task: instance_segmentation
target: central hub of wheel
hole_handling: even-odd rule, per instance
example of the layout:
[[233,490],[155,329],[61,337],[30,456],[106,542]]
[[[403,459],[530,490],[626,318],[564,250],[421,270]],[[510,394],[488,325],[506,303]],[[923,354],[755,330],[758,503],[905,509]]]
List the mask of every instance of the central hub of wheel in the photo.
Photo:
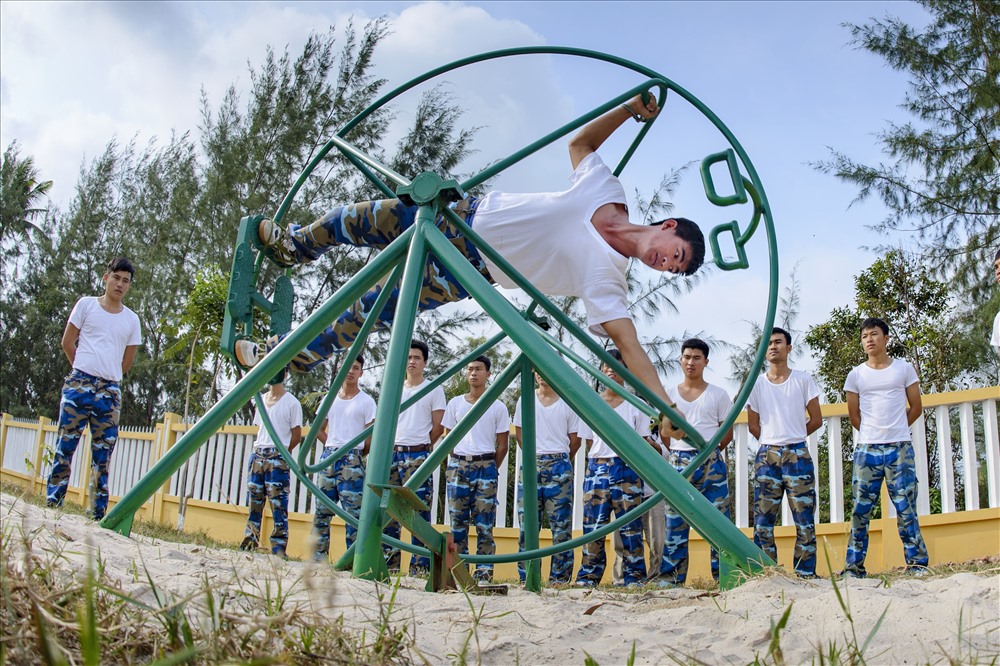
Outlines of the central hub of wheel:
[[397,192],[398,198],[408,205],[425,205],[431,203],[440,197],[444,197],[449,202],[459,201],[465,196],[456,180],[445,180],[435,173],[431,172],[423,172],[414,177],[408,186],[400,187]]

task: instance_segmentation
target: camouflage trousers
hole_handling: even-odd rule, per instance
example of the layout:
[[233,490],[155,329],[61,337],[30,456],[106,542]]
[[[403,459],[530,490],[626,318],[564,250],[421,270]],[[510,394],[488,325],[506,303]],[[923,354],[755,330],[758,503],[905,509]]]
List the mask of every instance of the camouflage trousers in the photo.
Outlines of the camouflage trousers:
[[906,564],[913,566],[927,566],[929,559],[927,549],[921,533],[917,515],[917,481],[912,442],[881,444],[859,444],[855,451],[852,484],[854,504],[850,536],[846,559],[846,570],[866,574],[864,565],[868,544],[868,527],[871,513],[878,499],[881,485],[884,477],[889,497],[897,512],[897,527],[902,542]]
[[[428,457],[429,452],[394,451],[389,475],[388,484],[403,486]],[[383,544],[383,551],[389,571],[399,571],[401,562],[400,550]],[[429,557],[423,556],[411,555],[410,564],[410,575],[419,575],[429,571],[430,565]],[[415,494],[427,505],[431,506],[433,487],[432,477],[428,476],[427,480],[415,490]],[[383,534],[399,539],[401,530],[400,524],[394,518],[384,527]],[[430,523],[431,519],[429,511],[423,511],[418,514]],[[414,536],[410,542],[415,545],[424,546],[423,542]]]
[[[655,563],[660,562],[663,556],[665,540],[665,503],[660,501],[642,515],[642,537],[647,549],[648,559],[650,563],[647,573],[648,577],[654,577],[659,572]],[[612,538],[615,555],[612,567],[612,581],[614,585],[624,585],[623,567],[624,557],[624,548],[621,538],[620,533],[616,531],[612,534]]]
[[[289,225],[279,242],[284,253],[289,254],[295,263],[311,262],[338,245],[383,249],[414,224],[418,208],[406,205],[395,199],[354,204],[335,208],[308,226]],[[396,285],[384,309],[377,313],[371,312],[383,286],[376,285],[329,326],[292,360],[290,367],[294,372],[306,372],[341,350],[348,348],[369,316],[378,316],[378,327],[388,328],[393,321],[399,293]],[[469,294],[449,269],[433,255],[429,255],[424,272],[418,307],[420,311],[432,310],[445,304],[467,298]],[[437,219],[437,226],[453,244],[483,276],[492,282],[487,268],[476,247],[462,236],[457,228],[442,216]],[[478,201],[470,198],[465,220],[471,224]],[[284,336],[270,338],[265,345],[272,349]]]
[[287,519],[290,478],[289,467],[274,447],[268,447],[261,449],[255,449],[251,455],[249,463],[248,486],[249,514],[242,548],[247,549],[255,549],[259,546],[265,495],[270,505],[274,524],[270,539],[272,553],[276,555],[284,555],[287,547],[288,533],[288,523]]
[[[588,534],[610,522],[612,512],[618,518],[642,503],[643,483],[636,473],[622,459],[616,458],[589,459],[583,488],[584,492],[583,533]],[[643,550],[641,518],[635,518],[619,530],[624,550],[623,563],[623,581],[625,585],[642,584],[647,576]],[[606,566],[605,542],[603,538],[587,543],[583,548],[581,567],[577,575],[577,583],[597,586],[603,577]]]
[[[497,548],[492,534],[496,519],[498,470],[494,459],[470,461],[449,456],[446,474],[447,483],[446,490],[451,529],[457,553],[468,554],[469,528],[473,524],[476,530],[478,555],[494,555]],[[493,563],[477,563],[475,567],[475,578],[485,581],[492,580]]]
[[[659,571],[662,579],[681,586],[686,580],[689,561],[689,545],[690,527],[672,507],[668,506],[665,513],[666,533],[666,541]],[[694,473],[690,479],[691,484],[724,515],[731,520],[727,465],[720,452],[717,448]],[[678,472],[682,472],[698,452],[677,450],[670,453],[670,463]],[[719,577],[719,556],[717,550],[711,549],[711,571],[713,578],[717,581]]]
[[91,434],[91,454],[92,482],[94,486],[92,516],[96,521],[102,519],[107,510],[109,499],[108,474],[111,457],[117,441],[121,399],[119,383],[92,376],[75,369],[67,377],[63,385],[58,426],[58,436],[53,463],[47,483],[47,501],[49,505],[62,506],[68,487],[72,461],[84,428],[89,425]]
[[[317,485],[332,502],[337,503],[350,515],[357,518],[360,514],[365,472],[365,464],[360,450],[356,449],[343,456],[332,465],[318,474]],[[313,535],[315,542],[315,551],[314,556],[317,561],[327,561],[330,545],[330,521],[334,513],[321,502],[317,502],[313,524]],[[357,528],[345,520],[345,535],[346,547],[350,548],[356,538]],[[335,452],[335,447],[324,447],[321,458],[327,458]]]
[[814,513],[816,505],[815,474],[813,463],[805,442],[780,446],[760,446],[756,456],[754,470],[755,479],[754,494],[754,543],[776,562],[778,558],[774,538],[774,529],[780,510],[783,493],[787,495],[796,529],[796,538],[793,561],[795,573],[801,576],[814,576],[816,567],[816,539]]
[[[537,509],[539,527],[542,523],[543,514],[547,519],[552,535],[552,544],[556,545],[568,541],[572,538],[573,470],[568,454],[537,455]],[[549,584],[567,584],[571,581],[574,564],[574,556],[573,549],[552,555],[550,562]],[[519,483],[517,490],[517,506],[520,528],[519,543],[519,552],[524,550],[524,512],[523,483]],[[526,577],[524,562],[518,562],[518,573],[522,582]]]

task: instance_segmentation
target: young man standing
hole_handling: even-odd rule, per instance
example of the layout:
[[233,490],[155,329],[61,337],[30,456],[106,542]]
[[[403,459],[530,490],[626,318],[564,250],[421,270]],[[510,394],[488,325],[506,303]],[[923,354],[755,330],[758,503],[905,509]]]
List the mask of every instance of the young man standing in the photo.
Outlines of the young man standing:
[[[610,522],[612,511],[618,518],[642,502],[644,484],[640,478],[603,439],[584,426],[581,436],[588,444],[588,464],[584,482],[584,534],[588,534]],[[623,585],[641,585],[647,576],[643,550],[641,519],[637,518],[619,529],[623,546]],[[587,543],[583,548],[582,563],[577,575],[576,584],[583,587],[596,587],[605,573],[606,557],[604,538]],[[649,417],[606,386],[600,394],[606,403],[616,411],[626,424],[653,445],[650,436],[650,422]],[[602,372],[611,380],[623,386],[623,379],[608,365],[602,363]],[[610,349],[609,354],[618,361],[623,360],[618,350]]]
[[[477,555],[491,555],[496,552],[493,532],[496,516],[498,471],[507,454],[510,423],[510,414],[505,405],[495,400],[455,447],[449,457],[447,468],[447,499],[452,532],[458,553],[467,555],[469,526],[473,523],[477,530]],[[444,428],[448,431],[454,429],[485,392],[491,372],[491,362],[487,356],[479,356],[468,364],[465,375],[470,388],[467,394],[453,398],[448,404],[443,421]],[[493,564],[478,563],[475,568],[475,579],[484,582],[492,581]]]
[[54,507],[62,506],[67,491],[72,460],[84,428],[89,425],[91,433],[92,475],[96,489],[92,496],[93,505],[90,515],[100,521],[106,513],[109,499],[108,476],[110,461],[117,440],[121,401],[120,381],[132,365],[141,337],[139,317],[122,302],[132,283],[135,271],[128,258],[118,257],[109,262],[102,279],[105,284],[105,293],[98,297],[84,297],[77,301],[70,315],[62,337],[62,348],[72,368],[63,385],[60,407],[58,438],[53,463],[47,483],[47,505]]
[[[373,424],[376,411],[376,404],[373,398],[359,387],[365,360],[363,354],[359,354],[345,378],[344,383],[331,406],[317,439],[325,443],[321,457],[325,459],[349,443],[364,430]],[[359,517],[365,473],[365,460],[371,441],[370,436],[329,467],[320,472],[317,485],[331,501],[340,503],[344,510],[354,517]],[[315,557],[316,561],[328,561],[330,542],[330,520],[334,513],[321,503],[317,502],[314,519]],[[356,537],[357,528],[348,523],[345,526],[346,547],[350,548]]]
[[[543,514],[548,520],[554,546],[572,539],[573,469],[572,462],[582,442],[578,434],[582,424],[567,403],[560,398],[537,370],[534,375],[536,385],[535,394],[535,440],[538,502],[527,501],[536,507],[540,526]],[[550,585],[565,585],[570,583],[574,565],[574,551],[568,550],[551,556],[549,579]],[[519,551],[524,551],[524,509],[523,482],[518,482],[517,497],[520,529],[519,540]],[[522,443],[522,425],[521,402],[517,402],[513,424],[517,443]],[[518,562],[519,578],[524,582],[526,574],[523,562]]]
[[[704,372],[709,362],[709,347],[703,340],[693,338],[681,343],[681,367],[684,374],[683,382],[667,390],[668,394],[688,421],[706,441],[715,436],[733,404],[725,390],[704,380]],[[727,467],[723,451],[733,438],[733,432],[731,427],[711,455],[690,477],[691,484],[723,514],[731,520]],[[686,580],[688,565],[689,526],[674,509],[668,506],[666,512],[666,543],[659,571],[662,583],[668,585],[683,585]],[[670,463],[678,472],[682,472],[699,451],[683,440],[670,440]],[[717,551],[711,550],[711,573],[716,582],[719,577],[719,559]]]
[[872,510],[879,499],[879,492],[884,477],[890,498],[897,512],[898,531],[902,541],[907,569],[921,571],[928,565],[928,552],[921,534],[917,514],[917,480],[909,426],[921,416],[922,400],[917,375],[911,364],[903,360],[890,358],[887,351],[889,329],[886,322],[877,318],[868,318],[861,324],[861,346],[869,359],[849,372],[844,387],[851,425],[859,431],[852,480],[854,506],[844,575],[861,578],[867,576],[864,564],[868,543],[868,526]]
[[[253,422],[260,428],[249,463],[248,488],[249,513],[244,539],[240,546],[242,550],[256,550],[259,545],[265,495],[270,504],[274,524],[270,540],[272,553],[285,558],[288,538],[288,524],[287,519],[290,478],[288,465],[280,455],[270,434],[264,424],[262,416],[258,411]],[[279,440],[291,452],[301,441],[302,412],[301,403],[282,386],[288,371],[284,369],[269,382],[269,391],[263,395],[264,408]]]
[[[991,339],[990,343],[998,355],[1000,355],[1000,312],[998,312],[994,320]],[[1000,283],[1000,250],[998,250],[995,255],[993,266],[995,277],[998,283]]]
[[[669,218],[649,227],[630,223],[624,186],[596,153],[602,144],[631,117],[644,122],[659,114],[657,100],[637,97],[590,122],[568,143],[572,171],[570,189],[563,192],[519,194],[491,192],[482,199],[469,198],[456,209],[497,252],[544,294],[578,296],[585,305],[589,328],[595,334],[611,338],[633,373],[648,389],[666,401],[667,396],[654,367],[640,343],[628,306],[627,272],[630,257],[658,271],[693,274],[704,261],[704,236],[695,223],[684,218]],[[417,209],[394,199],[337,207],[309,226],[284,229],[265,219],[257,230],[266,255],[281,267],[310,262],[338,244],[383,248],[414,223]],[[290,363],[294,371],[306,371],[352,343],[382,289],[377,286],[333,323]],[[469,293],[442,263],[431,256],[425,270],[419,310],[429,310],[468,297]],[[437,222],[453,244],[486,279],[509,288],[517,285],[487,258],[446,219]],[[272,337],[264,347],[248,340],[238,340],[235,352],[239,362],[248,368],[280,340]],[[395,313],[396,292],[379,316],[383,325],[390,325]],[[674,426],[665,418],[660,429],[667,435]]]
[[815,380],[808,374],[788,367],[788,357],[792,347],[790,333],[777,327],[772,329],[766,354],[769,366],[767,372],[758,377],[748,400],[748,430],[760,443],[754,465],[754,543],[777,563],[777,551],[774,540],[774,527],[777,521],[783,495],[787,495],[796,529],[796,540],[794,552],[794,570],[797,575],[807,578],[815,577],[816,561],[815,509],[816,505],[815,470],[805,439],[823,424],[818,399],[819,391]]
[[[415,404],[400,413],[397,423],[396,436],[388,484],[402,486],[424,462],[430,454],[431,448],[443,432],[442,421],[446,406],[445,394],[441,387],[437,387]],[[401,396],[401,404],[425,388],[424,370],[429,356],[429,348],[423,341],[414,339],[411,343],[407,361],[406,376]],[[430,566],[429,557],[412,555],[410,562],[410,575],[416,576],[426,574]],[[401,562],[400,550],[382,544],[389,571],[399,571]],[[432,477],[428,478],[416,491],[418,497],[430,507],[433,484]],[[398,539],[400,535],[400,524],[393,519],[386,526],[384,534]],[[419,512],[426,521],[431,521],[430,511]],[[414,536],[410,541],[416,545],[424,545]]]

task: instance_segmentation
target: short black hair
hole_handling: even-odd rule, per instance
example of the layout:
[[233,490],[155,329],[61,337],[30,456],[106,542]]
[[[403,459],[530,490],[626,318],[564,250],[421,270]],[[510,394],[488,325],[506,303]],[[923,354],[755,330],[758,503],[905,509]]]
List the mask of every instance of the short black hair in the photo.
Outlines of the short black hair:
[[792,345],[792,338],[790,333],[786,330],[780,327],[773,327],[771,332],[771,336],[778,334],[783,335],[788,345]]
[[119,256],[108,262],[105,273],[108,274],[121,271],[128,272],[130,275],[130,279],[134,279],[135,271],[133,264],[126,258],[122,256]]
[[995,254],[994,261],[995,262],[998,260],[1000,260],[1000,250],[999,248]]
[[691,248],[691,255],[687,267],[681,274],[686,275],[692,275],[703,265],[705,254],[705,243],[704,236],[699,226],[690,219],[682,217],[674,217],[654,222],[650,226],[658,226],[669,220],[674,220],[676,223],[675,232],[678,237],[688,243]]
[[862,322],[860,328],[860,332],[869,329],[877,328],[881,329],[884,335],[889,335],[889,326],[883,319],[875,317],[869,317]]
[[617,348],[612,347],[606,350],[609,356],[619,362],[627,368],[628,366],[624,361],[620,352]]
[[363,369],[365,364],[365,360],[364,353],[360,352],[356,358],[355,360],[361,367]]
[[429,359],[429,349],[428,345],[424,342],[418,339],[411,339],[410,349],[417,349],[421,351],[423,358],[425,362]]
[[707,343],[698,338],[689,338],[682,343],[681,352],[683,355],[684,350],[689,349],[697,350],[702,352],[707,361],[709,357],[709,347]]
[[283,384],[286,378],[287,374],[287,367],[280,370],[277,374],[268,381],[268,384],[271,385]]
[[487,372],[491,372],[491,360],[485,355],[480,355],[469,362],[471,363],[479,362],[484,365]]

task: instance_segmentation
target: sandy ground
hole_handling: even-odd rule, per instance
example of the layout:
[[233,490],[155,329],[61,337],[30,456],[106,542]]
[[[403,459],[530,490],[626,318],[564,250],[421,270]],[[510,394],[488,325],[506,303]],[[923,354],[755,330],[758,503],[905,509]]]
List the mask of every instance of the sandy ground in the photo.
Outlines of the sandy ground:
[[[418,655],[431,664],[452,663],[468,641],[468,662],[488,664],[583,664],[587,653],[603,666],[626,663],[634,642],[637,664],[705,663],[710,664],[745,664],[767,655],[772,626],[791,605],[790,617],[780,642],[786,664],[818,661],[817,649],[833,642],[845,650],[851,642],[852,628],[829,580],[805,581],[774,574],[721,593],[687,589],[634,593],[576,590],[546,591],[540,596],[512,586],[508,596],[470,597],[457,593],[434,594],[423,591],[424,580],[400,578],[392,617],[398,626],[408,626]],[[136,535],[130,539],[100,528],[85,518],[28,505],[8,495],[0,495],[0,522],[5,533],[13,529],[18,548],[29,548],[46,560],[46,552],[62,554],[56,559],[81,572],[98,552],[108,576],[134,597],[151,598],[144,566],[159,589],[180,596],[202,589],[205,579],[218,588],[257,586],[279,580],[296,601],[330,617],[344,616],[346,626],[372,630],[392,587],[355,579],[324,566],[281,560],[265,555],[166,542]],[[1000,657],[1000,575],[960,574],[913,579],[845,581],[842,585],[860,645],[884,611],[886,617],[864,654],[868,664],[987,663]]]

